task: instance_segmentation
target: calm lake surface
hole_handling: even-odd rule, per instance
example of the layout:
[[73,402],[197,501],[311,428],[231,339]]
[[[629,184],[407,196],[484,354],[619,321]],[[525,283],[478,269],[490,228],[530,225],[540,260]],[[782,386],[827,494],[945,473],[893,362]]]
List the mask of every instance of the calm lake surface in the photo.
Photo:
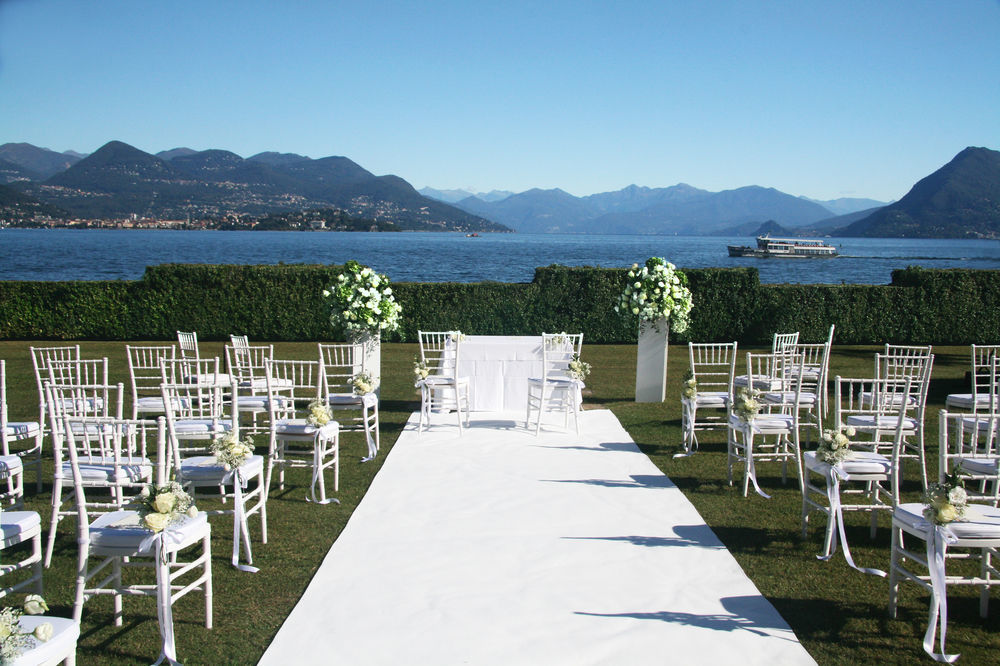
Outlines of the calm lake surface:
[[341,264],[352,258],[388,275],[393,281],[460,282],[531,282],[536,267],[557,264],[572,266],[626,267],[652,256],[662,256],[682,268],[751,266],[758,269],[763,283],[860,284],[889,284],[894,269],[915,265],[931,268],[1000,269],[1000,241],[920,239],[830,239],[839,249],[840,257],[820,259],[779,259],[729,258],[727,244],[753,245],[753,238],[666,236],[490,234],[469,238],[459,233],[371,233],[135,230],[7,229],[0,230],[0,280],[139,280],[147,266],[168,263],[253,264]]

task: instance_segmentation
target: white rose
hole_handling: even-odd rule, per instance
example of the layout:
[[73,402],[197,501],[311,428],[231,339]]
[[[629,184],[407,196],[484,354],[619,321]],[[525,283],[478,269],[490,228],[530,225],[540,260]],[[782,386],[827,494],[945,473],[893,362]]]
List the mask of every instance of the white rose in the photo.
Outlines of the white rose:
[[44,598],[36,594],[32,594],[25,597],[24,608],[24,612],[30,615],[39,615],[49,610]]
[[197,508],[193,505],[187,510],[186,515],[190,518],[196,518],[199,512]]
[[153,506],[156,511],[163,514],[167,514],[174,510],[177,500],[176,496],[171,492],[167,492],[158,494],[153,502]]
[[53,624],[46,622],[39,625],[33,630],[33,637],[42,642],[46,642],[50,640],[54,634]]
[[160,532],[170,523],[170,516],[163,513],[149,513],[144,518],[145,526],[155,532]]

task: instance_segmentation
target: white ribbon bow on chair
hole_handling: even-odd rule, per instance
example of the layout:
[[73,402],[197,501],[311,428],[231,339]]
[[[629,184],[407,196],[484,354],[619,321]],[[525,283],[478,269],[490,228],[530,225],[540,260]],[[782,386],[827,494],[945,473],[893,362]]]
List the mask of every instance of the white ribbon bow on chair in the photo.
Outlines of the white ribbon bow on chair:
[[[252,566],[252,554],[247,521],[244,505],[243,490],[247,485],[247,481],[240,472],[239,467],[228,472],[222,479],[223,484],[233,483],[234,489],[234,515],[233,548],[231,560],[231,565],[241,571],[255,573],[259,572],[259,568]],[[239,565],[241,543],[245,545],[247,556],[247,565]]]
[[322,463],[325,447],[328,442],[337,438],[339,433],[339,423],[331,422],[318,429],[314,436],[313,455],[313,470],[309,501],[319,504],[341,503],[338,498],[325,498],[325,489],[321,493],[321,497],[317,500],[316,487],[320,482],[323,471]]
[[172,617],[171,588],[167,548],[169,542],[177,546],[181,541],[181,536],[168,528],[150,535],[143,539],[139,546],[140,552],[148,549],[154,552],[158,591],[157,598],[157,611],[162,644],[161,653],[152,666],[157,666],[165,661],[171,666],[180,665],[176,657],[176,648]]
[[377,446],[371,432],[368,427],[368,410],[378,407],[378,397],[373,393],[366,393],[361,396],[362,402],[364,409],[366,439],[368,448],[368,456],[363,458],[361,462],[367,462],[372,460],[376,457],[378,450]]
[[[924,637],[923,645],[925,652],[938,662],[953,663],[959,658],[959,654],[949,655],[944,652],[945,646],[947,619],[947,609],[945,563],[945,558],[948,544],[956,543],[958,540],[948,525],[928,524],[928,532],[926,542],[926,551],[928,571],[931,579],[931,596],[928,627]],[[940,653],[934,653],[936,629],[940,622]]]
[[836,551],[838,537],[841,544],[846,562],[852,568],[860,572],[881,577],[886,577],[886,572],[872,568],[863,568],[856,565],[850,552],[846,535],[843,517],[843,511],[840,496],[840,481],[849,479],[848,475],[839,464],[830,465],[826,473],[827,481],[826,487],[830,514],[829,520],[835,524],[830,527],[836,529],[831,545],[829,554],[816,556],[819,560],[828,561]]

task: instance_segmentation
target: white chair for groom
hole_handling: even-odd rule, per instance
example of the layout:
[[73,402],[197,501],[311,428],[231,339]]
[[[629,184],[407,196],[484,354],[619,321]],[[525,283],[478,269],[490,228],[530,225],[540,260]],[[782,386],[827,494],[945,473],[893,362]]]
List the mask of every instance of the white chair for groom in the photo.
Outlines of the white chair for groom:
[[[328,344],[318,343],[319,356],[322,369],[323,387],[321,392],[330,407],[335,413],[341,432],[352,431],[360,431],[365,433],[368,446],[367,460],[373,459],[380,447],[379,416],[378,377],[371,378],[375,384],[373,392],[358,396],[351,381],[357,376],[366,373],[364,347],[359,344]],[[340,417],[340,412],[356,412],[357,415]]]
[[532,410],[538,410],[537,419],[535,423],[535,432],[536,436],[540,433],[543,411],[561,411],[564,415],[564,428],[568,426],[569,414],[573,415],[576,432],[579,435],[579,412],[582,401],[583,381],[573,377],[570,372],[570,363],[575,359],[579,359],[582,347],[583,334],[542,334],[542,376],[529,378],[526,421],[526,428],[530,427]]
[[[729,343],[697,343],[689,342],[689,360],[692,377],[696,384],[697,393],[692,397],[682,396],[682,432],[685,454],[677,455],[691,455],[698,447],[697,430],[724,429],[728,427],[728,397],[733,394],[737,342]],[[704,416],[706,410],[711,413]]]
[[421,433],[426,425],[430,426],[431,413],[456,411],[460,436],[463,428],[462,415],[463,406],[465,411],[465,427],[469,426],[470,412],[470,381],[468,377],[459,376],[457,371],[463,335],[460,331],[434,332],[418,331],[421,359],[429,373],[427,377],[417,382],[421,395],[421,409],[418,429]]

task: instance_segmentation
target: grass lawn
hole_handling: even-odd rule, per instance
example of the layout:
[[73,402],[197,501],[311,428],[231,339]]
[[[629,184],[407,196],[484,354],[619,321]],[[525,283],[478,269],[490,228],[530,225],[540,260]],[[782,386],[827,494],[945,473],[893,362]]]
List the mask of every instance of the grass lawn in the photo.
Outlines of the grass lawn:
[[[701,433],[701,450],[691,458],[672,458],[680,449],[680,380],[687,366],[687,347],[670,348],[668,400],[662,404],[634,404],[635,349],[631,346],[585,346],[583,357],[594,367],[585,394],[586,408],[610,408],[646,454],[679,486],[819,663],[932,663],[920,647],[927,620],[928,595],[911,583],[902,587],[898,620],[887,616],[888,582],[850,570],[839,554],[827,563],[815,559],[822,546],[822,518],[817,513],[807,539],[801,539],[799,521],[801,496],[793,479],[782,486],[778,465],[759,464],[758,477],[771,501],[752,494],[746,498],[726,481],[725,433]],[[269,544],[259,543],[259,521],[251,519],[255,565],[262,569],[258,574],[241,573],[230,566],[232,524],[229,516],[213,518],[214,630],[205,630],[201,596],[193,594],[179,601],[173,610],[179,657],[187,664],[255,664],[297,600],[366,491],[409,416],[419,405],[411,382],[416,344],[383,344],[382,451],[375,462],[360,463],[366,449],[362,435],[350,432],[341,443],[340,505],[317,506],[306,502],[310,477],[306,470],[292,470],[285,491],[273,490],[268,504]],[[154,600],[125,599],[125,626],[110,627],[111,601],[103,597],[86,603],[77,658],[80,664],[148,664],[160,651]],[[948,651],[962,653],[961,663],[994,663],[1000,647],[1000,612],[985,620],[979,617],[977,593],[953,588],[949,595]],[[968,392],[969,347],[937,347],[926,426],[930,476],[937,476],[937,414],[949,392]],[[38,399],[28,346],[59,344],[1,341],[0,357],[7,360],[8,399],[12,420],[36,420]],[[45,595],[53,614],[70,616],[76,560],[75,524],[65,520],[60,526],[52,567],[45,572]],[[890,533],[886,517],[875,539],[869,539],[867,515],[847,515],[848,535],[857,564],[888,570]],[[872,374],[874,347],[834,347],[830,375],[862,377]],[[83,342],[83,357],[109,357],[113,381],[129,385],[124,343]],[[30,472],[25,482],[27,507],[39,511],[46,527],[50,511],[51,463],[45,485],[38,495]],[[316,358],[315,343],[277,343],[276,356],[283,358]],[[907,465],[904,500],[917,501],[920,491],[915,465]],[[222,343],[201,342],[201,356],[222,355]],[[266,438],[260,437],[257,452],[266,451]]]

